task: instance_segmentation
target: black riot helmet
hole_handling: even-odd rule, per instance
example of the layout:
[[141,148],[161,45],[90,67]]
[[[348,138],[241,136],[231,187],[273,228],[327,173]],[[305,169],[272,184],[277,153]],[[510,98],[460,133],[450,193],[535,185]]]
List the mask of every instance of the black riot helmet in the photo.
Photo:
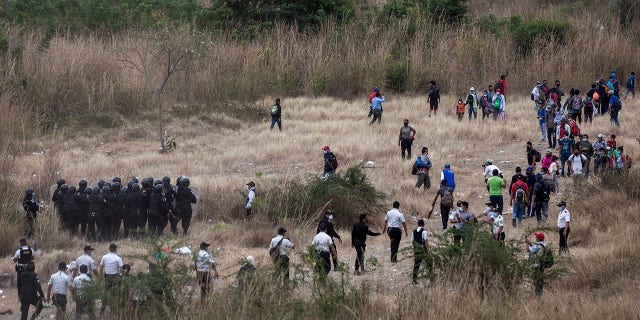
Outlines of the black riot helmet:
[[83,179],[78,182],[78,184],[79,188],[83,189],[87,187],[88,183],[86,180]]
[[166,176],[165,175],[162,179],[162,183],[164,187],[168,188],[170,185],[170,181],[171,183],[170,177]]
[[91,195],[92,193],[92,188],[85,188],[84,193],[84,194],[88,195]]
[[68,193],[71,194],[75,194],[76,192],[76,187],[74,186],[69,186],[68,189]]
[[121,183],[122,182],[120,177],[117,176],[112,179],[112,180],[115,184],[115,182]]
[[154,186],[158,185],[162,185],[164,183],[160,180],[155,180],[153,184]]
[[105,185],[102,190],[103,194],[110,194],[111,192],[111,188],[112,190],[111,186]]
[[149,181],[148,178],[143,178],[141,182],[142,188],[145,189],[149,188],[152,185],[150,185],[152,181]]
[[56,182],[56,183],[59,189],[62,185],[66,184],[66,183],[65,179],[61,178],[59,178]]
[[69,187],[65,184],[63,184],[60,186],[60,190],[63,194],[64,193],[68,192]]
[[153,192],[156,193],[160,193],[162,192],[164,188],[163,188],[162,184],[156,184],[153,189]]
[[92,193],[93,195],[97,195],[100,194],[101,188],[99,187],[93,187],[92,189]]
[[131,185],[130,192],[135,193],[139,192],[140,190],[140,186],[136,183],[134,183]]
[[99,180],[98,183],[98,188],[101,189],[104,187],[105,183],[105,181],[103,180]]
[[28,188],[27,190],[26,188],[25,195],[29,195],[33,196],[34,192],[34,189],[30,188]]
[[119,192],[121,190],[121,186],[120,182],[114,182],[112,186],[113,191],[115,192]]

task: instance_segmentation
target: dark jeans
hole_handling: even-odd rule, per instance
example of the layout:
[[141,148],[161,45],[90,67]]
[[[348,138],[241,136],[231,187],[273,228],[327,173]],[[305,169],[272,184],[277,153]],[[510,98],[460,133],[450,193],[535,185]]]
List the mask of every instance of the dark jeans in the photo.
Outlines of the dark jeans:
[[391,257],[391,262],[397,262],[397,255],[402,235],[400,228],[388,228],[387,232],[391,242],[390,241]]
[[586,123],[592,123],[593,119],[593,112],[594,112],[593,108],[588,108],[590,109],[585,108],[584,111],[585,124]]
[[477,109],[473,108],[473,106],[469,106],[469,120],[472,120],[472,114],[474,119],[477,119]]
[[27,320],[28,318],[28,312],[31,305],[37,306],[35,312],[32,316],[32,320],[39,316],[43,308],[42,299],[37,299],[39,300],[29,301],[22,301],[21,299],[21,305],[20,309],[21,313],[21,320]]
[[67,296],[62,294],[53,294],[52,300],[52,304],[56,307],[56,319],[60,319],[64,318],[64,315],[66,311],[67,301]]
[[380,125],[381,121],[381,117],[382,111],[380,110],[373,110],[373,117],[371,121],[370,120],[370,125],[371,125],[377,120]]
[[407,157],[410,158],[412,157],[411,146],[412,148],[412,140],[410,139],[402,139],[401,142],[401,151],[402,159],[405,159],[405,150],[407,153]]
[[271,131],[277,122],[278,128],[281,132],[282,128],[281,121],[281,118],[274,118],[272,117],[270,128]]
[[570,227],[567,231],[567,235],[565,238],[563,234],[565,229],[566,228],[560,228],[558,229],[559,235],[559,254],[565,253],[568,252],[568,239],[570,231]]
[[620,127],[620,124],[618,118],[618,112],[616,111],[610,113],[610,119],[611,123],[615,124],[618,127]]
[[319,251],[318,254],[320,258],[316,263],[315,270],[317,273],[324,272],[322,273],[327,274],[330,272],[331,268],[331,256],[330,252],[324,251]]
[[190,226],[190,224],[192,216],[192,212],[188,211],[190,212],[187,212],[179,213],[170,217],[171,231],[176,235],[178,234],[177,227],[179,221],[181,221],[182,228],[183,230],[183,234],[186,235]]
[[495,203],[499,206],[498,207],[497,209],[500,214],[503,212],[503,204],[504,206],[503,200],[503,196],[501,195],[490,195],[489,198],[490,201]]
[[357,255],[356,257],[355,266],[355,270],[356,272],[361,271],[359,270],[364,271],[364,254],[366,247],[366,245],[358,243],[357,242],[354,246]]
[[546,130],[547,134],[547,139],[549,148],[555,148],[557,143],[555,132],[555,128],[548,128],[548,126]]
[[201,300],[203,303],[208,294],[210,289],[210,273],[208,272],[197,271],[197,277],[199,285],[201,289]]
[[149,216],[148,220],[149,232],[150,234],[158,236],[162,235],[163,231],[162,224],[162,216]]
[[579,123],[581,123],[582,119],[581,114],[582,113],[577,111],[571,114],[571,118],[575,121]]
[[440,205],[440,207],[442,226],[443,230],[446,230],[448,227],[448,218],[451,207],[447,206]]
[[541,222],[544,218],[545,221],[548,217],[548,201],[536,201],[535,204],[535,214],[537,222]]

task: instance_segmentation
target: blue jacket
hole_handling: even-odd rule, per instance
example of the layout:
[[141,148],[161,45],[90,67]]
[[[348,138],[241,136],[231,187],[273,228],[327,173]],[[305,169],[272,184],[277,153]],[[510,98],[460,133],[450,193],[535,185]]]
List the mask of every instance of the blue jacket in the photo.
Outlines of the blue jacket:
[[385,100],[384,98],[375,97],[372,101],[371,106],[373,111],[374,110],[382,110],[382,102],[386,101]]
[[455,188],[456,184],[455,183],[454,172],[450,170],[446,170],[446,169],[442,171],[442,175],[443,179],[447,181],[447,187],[454,188]]

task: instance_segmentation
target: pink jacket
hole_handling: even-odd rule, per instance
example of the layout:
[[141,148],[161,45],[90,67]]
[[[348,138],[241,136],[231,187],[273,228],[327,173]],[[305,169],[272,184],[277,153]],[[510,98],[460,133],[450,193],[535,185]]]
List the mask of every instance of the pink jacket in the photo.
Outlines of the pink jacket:
[[546,168],[548,169],[553,161],[553,155],[546,155],[542,158],[541,162],[541,166],[542,168]]

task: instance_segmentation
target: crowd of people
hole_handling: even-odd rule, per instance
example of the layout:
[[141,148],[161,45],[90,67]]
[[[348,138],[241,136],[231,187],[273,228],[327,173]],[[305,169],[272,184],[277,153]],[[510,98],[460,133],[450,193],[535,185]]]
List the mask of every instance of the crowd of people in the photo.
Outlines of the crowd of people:
[[[123,186],[120,177],[114,177],[108,181],[100,180],[95,187],[88,186],[87,180],[80,180],[77,187],[66,183],[65,179],[57,179],[57,187],[53,193],[52,200],[56,211],[59,216],[62,229],[73,235],[81,235],[91,241],[99,240],[104,241],[137,238],[146,234],[162,235],[168,223],[172,233],[178,234],[178,223],[181,222],[182,232],[185,236],[189,229],[192,216],[192,204],[197,202],[195,194],[191,191],[189,178],[180,176],[176,181],[176,185],[172,185],[169,177],[165,176],[160,180],[155,180],[151,177],[144,178],[140,181],[134,177]],[[33,193],[32,189],[28,189],[23,204],[26,212],[32,212],[31,216],[35,220],[37,208],[32,205]],[[119,232],[123,226],[123,233]]]

